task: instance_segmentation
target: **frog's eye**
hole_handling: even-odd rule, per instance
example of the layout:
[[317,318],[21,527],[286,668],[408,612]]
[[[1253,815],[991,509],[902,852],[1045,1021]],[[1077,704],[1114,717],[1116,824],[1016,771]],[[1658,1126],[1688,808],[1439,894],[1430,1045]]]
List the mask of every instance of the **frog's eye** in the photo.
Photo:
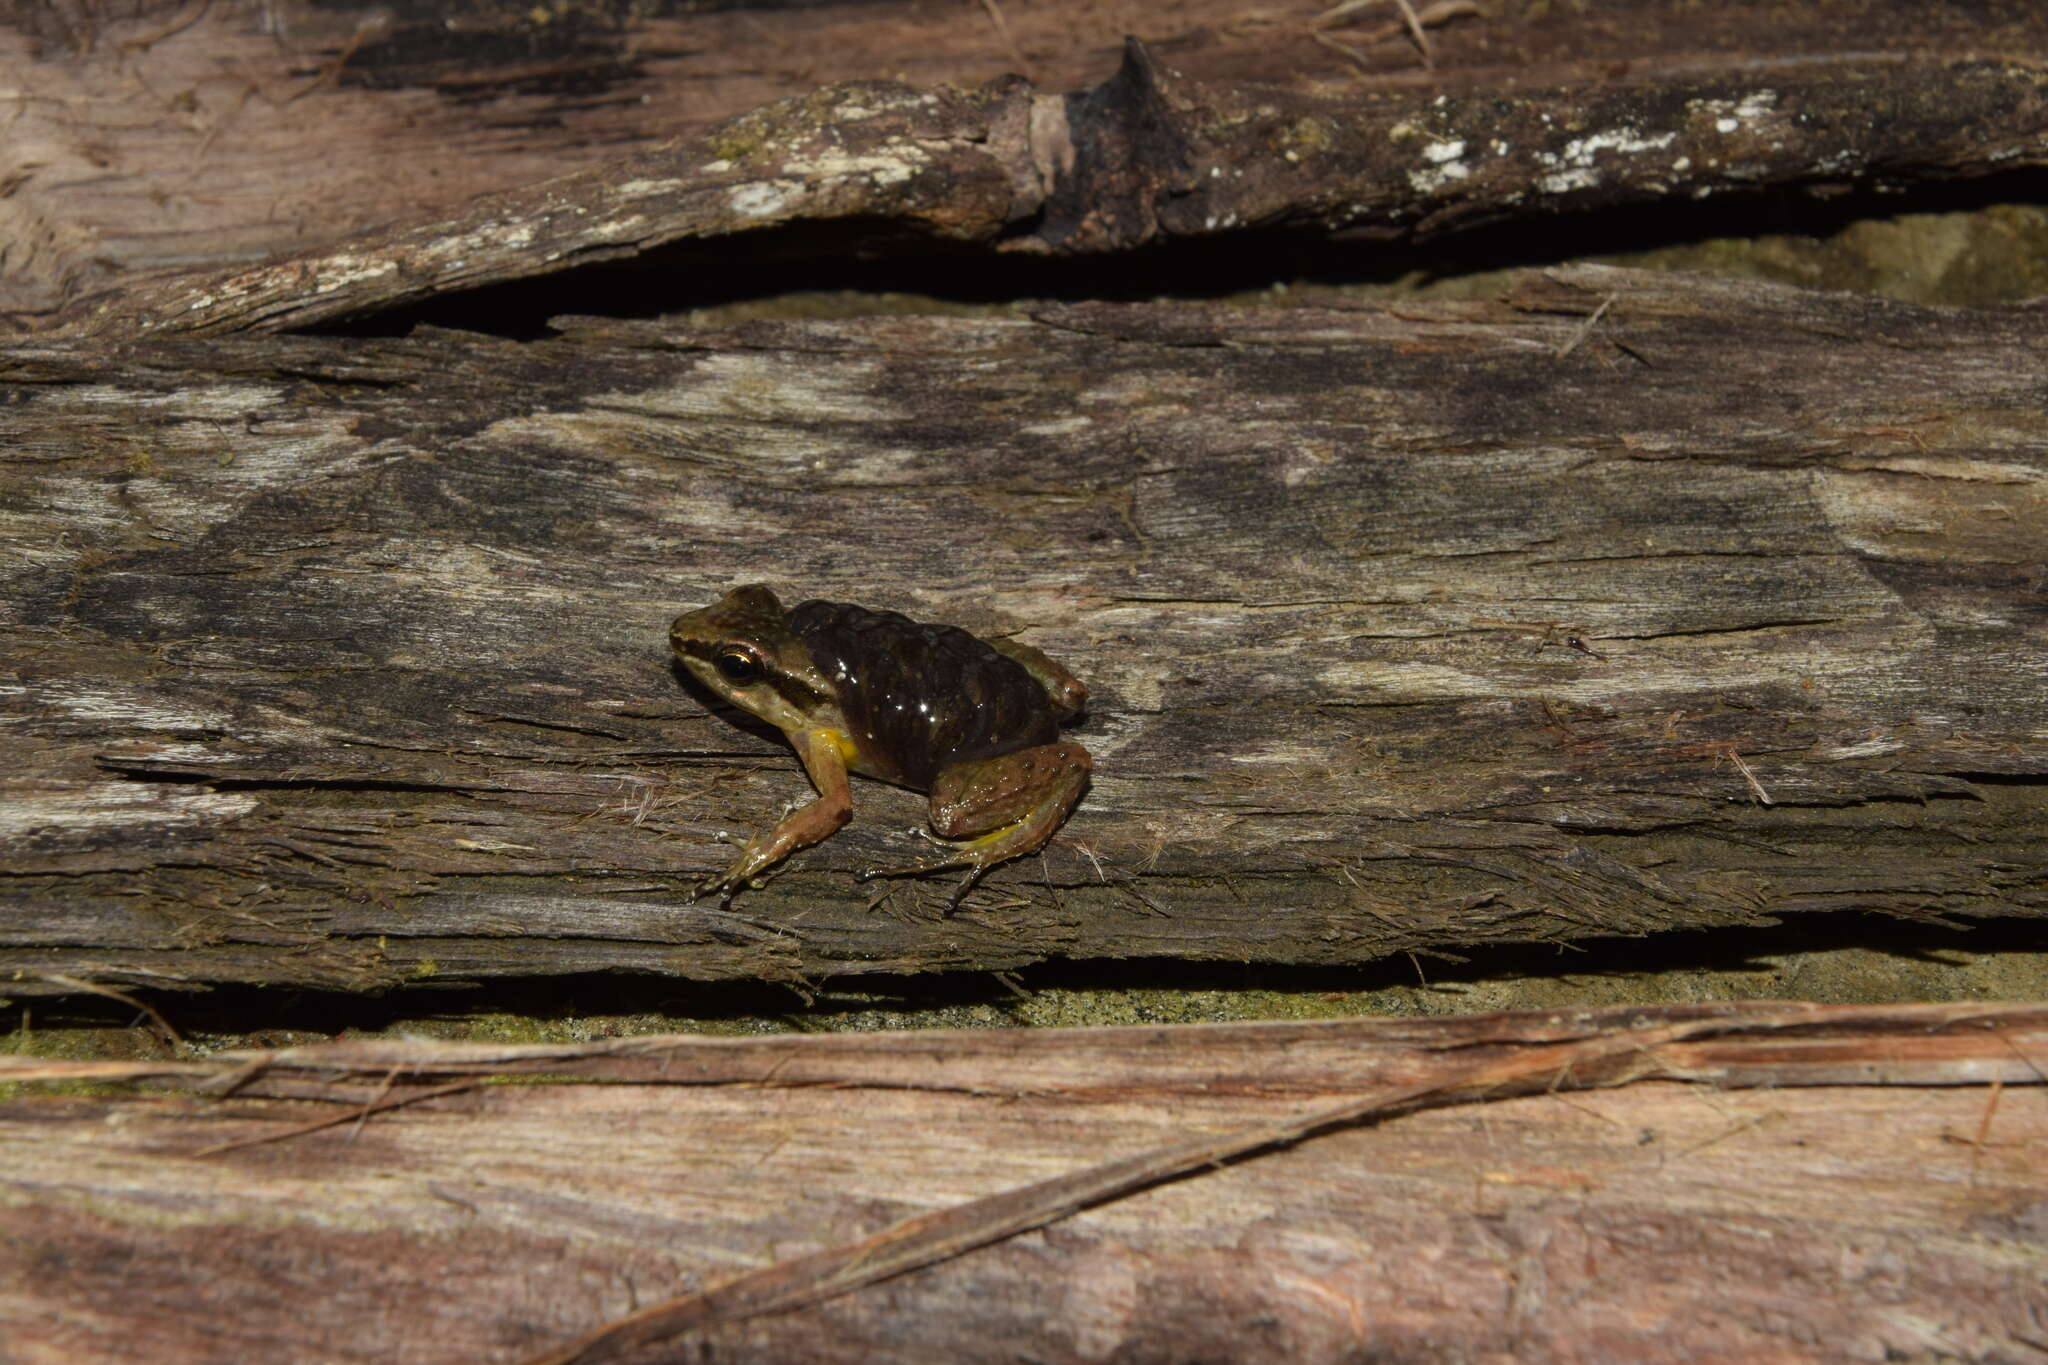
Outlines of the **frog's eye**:
[[759,654],[751,648],[738,645],[731,645],[720,649],[714,657],[714,663],[719,672],[727,681],[737,685],[749,684],[760,680],[765,672],[765,665]]

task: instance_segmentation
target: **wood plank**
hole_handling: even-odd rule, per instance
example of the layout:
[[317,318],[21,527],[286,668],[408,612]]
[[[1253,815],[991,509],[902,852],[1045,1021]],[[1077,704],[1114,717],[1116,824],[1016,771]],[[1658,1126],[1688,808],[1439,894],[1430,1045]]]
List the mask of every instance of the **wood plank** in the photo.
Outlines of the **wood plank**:
[[[1832,1007],[1759,1005],[1183,1028],[608,1040],[583,1046],[503,1048],[375,1040],[163,1064],[0,1059],[5,1237],[0,1246],[0,1324],[29,1358],[520,1360],[551,1356],[587,1330],[673,1295],[709,1290],[729,1303],[818,1253],[839,1254],[912,1219],[974,1218],[1040,1185],[1165,1148],[1302,1121],[1333,1106],[1434,1088],[1441,1107],[1342,1129],[1070,1213],[1049,1225],[793,1311],[731,1315],[627,1355],[593,1342],[579,1358],[678,1359],[733,1352],[788,1360],[1102,1358],[1135,1346],[1256,1360],[1423,1353],[1554,1358],[1808,1358],[1818,1341],[1846,1359],[1933,1353],[1986,1361],[2024,1354],[2048,1305],[2043,1209],[2048,1018],[2038,1006]],[[36,1083],[125,1076],[159,1087],[129,1094],[37,1094]],[[417,1101],[353,1122],[355,1107],[378,1098]],[[453,1080],[520,1079],[418,1100]]]
[[[2027,170],[2043,163],[2048,13],[2022,6],[1997,19],[1893,0],[1819,0],[1796,8],[1738,2],[1678,11],[1655,1],[1440,16],[1427,65],[1393,16],[1319,20],[1205,0],[1161,16],[1050,2],[1017,17],[1027,35],[1003,41],[998,9],[886,3],[579,22],[544,9],[414,5],[399,22],[383,6],[224,3],[139,19],[60,63],[55,42],[0,44],[0,64],[26,92],[14,134],[34,157],[0,195],[0,225],[17,244],[0,299],[17,326],[133,332],[304,328],[482,287],[643,258],[678,302],[774,255],[972,251],[1000,271],[1004,253],[1090,255],[1265,229],[1370,242],[1510,221],[1554,226],[1557,213],[1746,196],[1776,188],[1823,196]],[[1145,40],[1117,59],[1123,23]],[[736,239],[740,254],[689,255]]]
[[[1414,948],[1636,934],[1846,908],[1918,917],[2041,913],[2048,901],[2043,829],[2048,460],[2036,383],[2048,334],[2039,311],[1946,312],[1842,296],[1588,268],[1527,277],[1490,302],[1343,309],[1061,305],[1005,320],[918,317],[732,326],[584,321],[533,345],[434,331],[399,340],[269,339],[25,345],[0,356],[7,734],[0,956],[10,995],[62,989],[56,977],[173,985],[231,981],[373,990],[407,981],[624,969],[702,979],[1000,968],[1062,955],[1348,964]],[[710,713],[667,667],[663,628],[673,613],[750,580],[986,629],[1021,630],[1091,684],[1095,786],[1046,859],[1004,868],[951,919],[927,883],[871,894],[850,873],[902,860],[921,799],[862,782],[854,825],[727,910],[683,898],[726,854],[715,835],[759,826],[804,785],[780,741]]]

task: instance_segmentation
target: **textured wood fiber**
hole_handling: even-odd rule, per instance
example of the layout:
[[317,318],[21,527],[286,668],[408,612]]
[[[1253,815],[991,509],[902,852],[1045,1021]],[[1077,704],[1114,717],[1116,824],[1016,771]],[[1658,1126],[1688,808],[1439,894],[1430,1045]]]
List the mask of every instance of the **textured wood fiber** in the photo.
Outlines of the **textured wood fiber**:
[[[989,7],[881,4],[633,16],[591,6],[220,3],[175,10],[143,3],[119,24],[0,27],[0,65],[21,92],[9,136],[23,154],[0,194],[0,306],[19,328],[210,331],[299,327],[570,268],[655,255],[677,284],[735,269],[674,256],[679,248],[787,227],[818,228],[807,251],[984,249],[1077,255],[1275,227],[1370,240],[1631,204],[1703,199],[1787,187],[1822,195],[2037,168],[2048,155],[2048,12],[1866,0],[1678,6],[1646,0],[1598,6],[1436,7],[1429,68],[1391,13],[1322,20],[1218,0],[1155,10],[1049,3],[1018,10],[1011,43]],[[1123,33],[1150,40],[1121,59]]]
[[[1,1062],[0,1138],[11,1156],[0,1172],[0,1322],[25,1359],[550,1360],[587,1328],[704,1289],[727,1311],[632,1351],[593,1344],[576,1359],[854,1361],[904,1353],[957,1360],[1195,1359],[1623,1358],[2023,1359],[2048,1312],[2048,1114],[2040,1103],[2048,1025],[2038,1008],[1973,1006],[1840,1008],[1758,1005],[1419,1021],[749,1039],[639,1038],[572,1047],[510,1048],[366,1042],[167,1063]],[[1107,1202],[880,1283],[826,1282],[809,1307],[763,1315],[749,1285],[778,1286],[826,1253],[912,1220],[999,1209],[1016,1192],[1200,1136],[1252,1131],[1354,1099],[1438,1085],[1450,1107],[1338,1131]],[[150,1077],[169,1091],[91,1097],[35,1094],[32,1081]],[[1471,1079],[1588,1048],[1617,1065],[1527,1067],[1517,1083],[1470,1094]],[[451,1079],[525,1079],[421,1099]],[[356,1122],[355,1105],[416,1100]]]
[[[66,988],[55,978],[373,988],[414,980],[623,968],[702,979],[1009,967],[1058,955],[1351,964],[1398,951],[1744,923],[1805,911],[2037,916],[2048,904],[2043,812],[2048,699],[2041,312],[1949,312],[1748,285],[1587,269],[1528,277],[1496,302],[1342,310],[1071,306],[998,321],[926,317],[738,326],[585,322],[533,345],[427,331],[406,340],[272,339],[42,345],[0,356],[7,772],[0,961],[12,994]],[[852,826],[726,911],[683,895],[805,784],[779,740],[708,712],[668,668],[662,632],[672,613],[751,580],[1024,637],[1072,665],[1093,690],[1094,787],[1047,856],[1000,869],[957,916],[938,917],[944,885],[855,886],[853,869],[903,860],[922,799],[861,782]]]

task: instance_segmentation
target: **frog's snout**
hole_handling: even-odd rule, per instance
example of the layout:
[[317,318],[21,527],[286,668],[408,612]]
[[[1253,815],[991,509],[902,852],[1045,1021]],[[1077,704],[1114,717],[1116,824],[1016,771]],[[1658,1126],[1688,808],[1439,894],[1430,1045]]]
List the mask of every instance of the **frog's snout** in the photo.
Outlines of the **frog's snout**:
[[672,622],[668,634],[669,644],[672,652],[678,657],[682,657],[686,640],[690,637],[690,633],[686,628],[697,613],[686,612],[676,617]]

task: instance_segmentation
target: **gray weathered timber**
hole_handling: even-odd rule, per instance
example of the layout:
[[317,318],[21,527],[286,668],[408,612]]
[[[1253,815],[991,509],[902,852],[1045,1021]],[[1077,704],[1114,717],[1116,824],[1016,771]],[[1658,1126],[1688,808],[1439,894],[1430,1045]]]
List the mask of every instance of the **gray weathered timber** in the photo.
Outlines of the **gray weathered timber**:
[[299,329],[479,288],[667,251],[674,272],[731,269],[676,261],[672,253],[785,227],[837,232],[839,249],[973,248],[1060,255],[1109,253],[1257,227],[1365,240],[1428,235],[1491,222],[1789,187],[1825,194],[2016,170],[2048,163],[2048,82],[2040,65],[1971,50],[1821,51],[1762,62],[1750,55],[1649,62],[1625,78],[1551,67],[1376,89],[1207,84],[1185,77],[1133,39],[1118,74],[1089,91],[1046,94],[1014,76],[967,91],[864,80],[769,104],[711,129],[476,201],[453,216],[419,218],[284,259],[214,271],[145,275],[82,297],[62,320],[71,330],[102,336]]
[[[1810,1358],[1816,1341],[1841,1358],[2024,1359],[2048,1307],[2041,1168],[2048,1010],[2014,1005],[1823,1007],[1755,1004],[1209,1027],[931,1032],[765,1038],[641,1037],[570,1046],[497,1047],[374,1039],[191,1061],[0,1060],[1,1331],[27,1359],[476,1361],[761,1359],[1188,1360]],[[1117,1187],[1117,1172],[1291,1128],[1234,1162],[1182,1162],[1183,1179]],[[40,1094],[38,1082],[146,1080],[150,1093]],[[1341,1108],[1360,1121],[1315,1124]]]
[[[1434,232],[1496,217],[1789,186],[1829,193],[2040,165],[2048,14],[2036,6],[1925,5],[1913,0],[1746,0],[1419,7],[1431,37],[1425,54],[1392,9],[1247,8],[1240,0],[1194,0],[1137,11],[1059,0],[1016,6],[794,3],[548,8],[454,0],[414,0],[399,9],[369,0],[125,0],[119,5],[26,5],[0,16],[0,87],[16,92],[7,129],[15,160],[0,190],[0,323],[35,329],[93,318],[112,336],[139,326],[215,329],[283,325],[785,221],[845,218],[956,239],[1078,252],[1273,223],[1381,235]],[[1157,62],[1112,81],[1128,33],[1150,44]],[[988,175],[1014,184],[1002,217],[988,219]],[[175,282],[191,271],[220,272],[195,291]]]
[[[413,980],[621,968],[697,979],[1004,968],[1057,955],[1353,963],[1404,950],[1649,932],[1847,908],[1905,915],[2037,915],[2048,909],[2047,428],[2040,409],[2048,320],[2039,310],[1952,312],[1761,286],[1591,269],[1529,276],[1494,302],[1312,310],[1070,305],[1006,319],[919,317],[733,326],[583,321],[532,345],[431,331],[401,341],[281,338],[19,347],[0,355],[5,747],[0,964],[10,994],[69,989],[64,980],[379,987]],[[955,917],[937,914],[945,883],[854,884],[854,869],[906,860],[922,799],[860,782],[852,826],[728,908],[684,902],[689,887],[806,785],[778,739],[708,712],[668,668],[662,631],[675,611],[748,580],[1027,637],[1091,684],[1095,785],[1047,856],[1000,868]]]

